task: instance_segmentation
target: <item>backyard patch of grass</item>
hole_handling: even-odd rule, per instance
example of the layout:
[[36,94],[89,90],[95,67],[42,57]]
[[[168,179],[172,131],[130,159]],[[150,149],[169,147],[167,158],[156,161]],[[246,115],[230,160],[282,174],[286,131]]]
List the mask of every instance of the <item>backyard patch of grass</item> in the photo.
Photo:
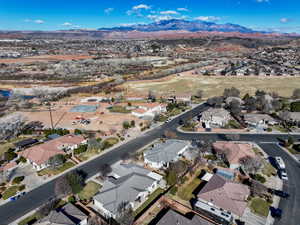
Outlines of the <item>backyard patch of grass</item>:
[[159,188],[157,189],[156,189],[153,193],[149,195],[147,200],[136,210],[135,209],[134,215],[136,216],[140,213],[145,209],[147,208],[147,206],[161,194],[165,191],[164,190],[160,188]]
[[14,186],[12,186],[7,189],[5,189],[7,190],[3,192],[2,197],[4,200],[5,200],[15,195],[16,195],[16,194],[18,190],[18,186],[16,185]]
[[113,106],[108,108],[110,112],[115,113],[131,113],[131,111],[126,109],[126,107],[120,106]]
[[263,199],[261,198],[253,198],[250,203],[250,208],[252,212],[258,215],[262,216],[267,217],[269,212],[270,203],[269,203]]
[[24,225],[33,224],[40,219],[41,219],[41,215],[39,213],[35,213],[27,217],[18,223],[18,225]]
[[63,165],[58,168],[54,169],[48,168],[46,168],[42,170],[37,172],[39,176],[50,175],[50,176],[59,174],[72,167],[76,165],[72,162],[65,162]]
[[82,200],[89,200],[98,192],[101,187],[101,185],[95,182],[91,181],[89,181],[85,186],[82,191],[78,194],[78,197]]
[[189,183],[185,184],[182,186],[178,188],[178,190],[177,195],[182,199],[188,201],[194,197],[193,191],[200,185],[201,181],[199,178],[195,178]]

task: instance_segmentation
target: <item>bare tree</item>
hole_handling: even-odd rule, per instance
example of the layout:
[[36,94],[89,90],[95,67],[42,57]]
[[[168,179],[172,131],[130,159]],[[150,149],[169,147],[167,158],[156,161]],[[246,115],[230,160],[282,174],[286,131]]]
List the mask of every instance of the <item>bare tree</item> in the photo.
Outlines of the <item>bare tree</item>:
[[72,193],[72,191],[71,186],[70,186],[68,181],[65,176],[62,176],[58,178],[55,183],[55,194],[58,198],[63,197],[67,195]]
[[112,168],[111,167],[109,164],[104,164],[100,166],[100,174],[102,177],[106,177],[108,174],[112,172]]
[[117,210],[117,214],[116,221],[121,225],[132,225],[134,221],[134,214],[131,205],[126,202],[121,202],[118,206]]
[[300,88],[298,88],[294,90],[293,93],[292,97],[296,99],[299,99],[300,97]]
[[240,164],[241,164],[244,171],[249,174],[249,173],[253,174],[257,173],[257,171],[261,168],[262,164],[260,158],[256,157],[254,158],[249,156],[245,156],[239,160]]
[[88,225],[108,225],[108,223],[104,221],[101,217],[95,214],[96,215],[91,216],[88,221]]
[[177,137],[176,133],[172,131],[168,131],[168,130],[164,132],[165,137],[168,138],[172,139],[176,139]]
[[197,98],[202,99],[203,97],[203,90],[199,90],[201,89],[197,90],[196,94],[195,95]]

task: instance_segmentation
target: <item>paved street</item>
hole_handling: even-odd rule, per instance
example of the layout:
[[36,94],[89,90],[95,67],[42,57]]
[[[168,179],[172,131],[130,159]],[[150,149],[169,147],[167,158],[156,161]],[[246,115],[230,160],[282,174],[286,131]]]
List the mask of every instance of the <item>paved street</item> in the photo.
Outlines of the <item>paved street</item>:
[[[205,105],[201,105],[180,116],[168,123],[149,131],[141,136],[118,147],[106,153],[91,161],[86,162],[78,168],[86,173],[88,177],[95,175],[99,170],[100,165],[105,163],[111,164],[119,160],[124,153],[129,153],[134,152],[156,139],[162,136],[165,130],[170,130],[175,131],[180,139],[188,139],[186,140],[198,139],[225,140],[225,134],[193,134],[181,133],[176,130],[179,120],[190,118],[208,107]],[[15,202],[10,202],[4,205],[0,206],[0,216],[1,224],[8,224],[41,205],[46,202],[55,195],[54,192],[55,179],[49,182],[33,190]],[[295,171],[299,170],[294,160],[280,149],[276,150],[273,150],[273,145],[259,145],[269,154],[282,154],[285,161],[288,166],[287,171],[290,179],[289,181],[289,185],[285,187],[292,196],[290,200],[282,202],[280,206],[288,215],[283,217],[281,221],[296,221],[300,221],[299,202],[299,195],[296,196],[296,192],[295,190],[296,186],[300,186],[300,174],[297,174]],[[276,142],[278,137],[287,138],[287,135],[263,134],[241,134],[241,140],[246,141],[253,141],[258,143],[263,142]],[[298,225],[297,223],[285,222],[287,223],[277,223],[280,224]],[[299,139],[300,135],[295,136],[295,138]]]

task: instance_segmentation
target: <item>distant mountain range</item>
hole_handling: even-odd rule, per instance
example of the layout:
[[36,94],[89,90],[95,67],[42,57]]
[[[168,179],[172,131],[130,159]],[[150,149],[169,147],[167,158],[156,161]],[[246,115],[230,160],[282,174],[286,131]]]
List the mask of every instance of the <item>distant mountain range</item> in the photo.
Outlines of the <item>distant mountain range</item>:
[[169,20],[163,20],[155,22],[148,24],[139,24],[133,25],[123,26],[108,28],[100,28],[97,30],[104,31],[126,32],[131,31],[149,32],[164,31],[170,31],[183,30],[191,32],[199,32],[203,31],[210,32],[229,32],[250,33],[254,33],[258,32],[246,27],[235,24],[228,23],[224,24],[217,24],[212,22],[198,21],[196,20],[192,21],[177,19],[171,19]]

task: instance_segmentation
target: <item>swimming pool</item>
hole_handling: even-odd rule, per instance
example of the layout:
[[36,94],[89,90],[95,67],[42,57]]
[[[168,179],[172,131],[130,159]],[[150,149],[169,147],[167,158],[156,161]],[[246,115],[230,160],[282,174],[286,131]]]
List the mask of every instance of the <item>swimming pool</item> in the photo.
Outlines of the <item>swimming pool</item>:
[[77,105],[70,109],[70,112],[77,112],[81,113],[90,112],[95,112],[97,110],[98,106],[92,105]]

